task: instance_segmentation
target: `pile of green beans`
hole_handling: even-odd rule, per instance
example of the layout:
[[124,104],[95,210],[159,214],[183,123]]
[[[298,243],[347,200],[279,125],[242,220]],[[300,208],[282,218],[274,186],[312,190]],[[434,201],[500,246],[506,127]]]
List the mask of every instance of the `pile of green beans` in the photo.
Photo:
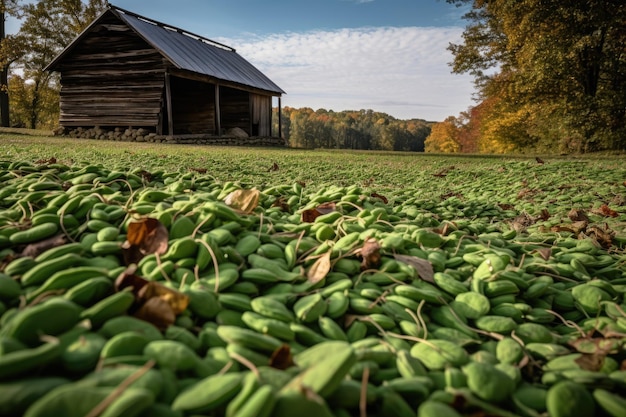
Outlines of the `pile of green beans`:
[[[0,162],[0,416],[293,416],[433,416],[485,415],[535,417],[623,416],[626,409],[626,212],[616,191],[612,200],[597,201],[600,190],[581,194],[586,178],[548,195],[540,190],[545,177],[515,193],[485,179],[483,186],[438,196],[423,195],[419,188],[408,187],[382,195],[364,185],[308,187],[301,183],[259,186],[259,204],[247,213],[225,204],[228,194],[246,187],[236,182],[221,182],[199,172],[182,173],[140,169],[112,170],[101,165],[15,162]],[[116,286],[116,279],[130,268],[125,252],[129,223],[153,217],[167,230],[167,251],[146,254],[133,266],[138,276],[181,293],[189,304],[167,327],[137,317],[137,294]],[[500,180],[523,185],[526,164],[514,161]],[[332,208],[305,222],[302,213],[325,205]],[[374,243],[374,253],[364,253],[365,242]],[[610,178],[606,189],[619,185]]]

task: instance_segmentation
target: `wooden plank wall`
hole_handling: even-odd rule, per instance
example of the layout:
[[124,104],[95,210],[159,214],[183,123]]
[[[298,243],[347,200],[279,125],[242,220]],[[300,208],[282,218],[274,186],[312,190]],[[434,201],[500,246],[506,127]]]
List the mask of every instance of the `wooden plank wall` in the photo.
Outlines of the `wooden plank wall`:
[[164,82],[165,64],[161,55],[127,27],[115,19],[103,22],[88,33],[78,45],[62,61],[57,69],[61,72],[60,126],[127,126],[156,128],[163,108]]
[[271,111],[272,109],[271,104],[272,100],[271,96],[267,96],[255,94],[251,94],[252,102],[252,124],[253,136],[271,136]]

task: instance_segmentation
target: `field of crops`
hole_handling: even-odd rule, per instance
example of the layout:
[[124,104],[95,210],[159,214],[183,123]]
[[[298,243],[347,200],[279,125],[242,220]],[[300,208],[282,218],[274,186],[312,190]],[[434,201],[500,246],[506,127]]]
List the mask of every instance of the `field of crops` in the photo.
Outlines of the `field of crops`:
[[626,401],[626,157],[508,157],[448,156],[318,150],[204,147],[73,140],[0,133],[0,416],[107,416],[408,417],[477,416],[624,417]]

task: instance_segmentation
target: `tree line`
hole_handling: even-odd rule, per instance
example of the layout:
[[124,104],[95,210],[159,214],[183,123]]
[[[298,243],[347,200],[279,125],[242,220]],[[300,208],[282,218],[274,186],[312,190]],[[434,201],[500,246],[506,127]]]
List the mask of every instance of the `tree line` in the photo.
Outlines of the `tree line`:
[[626,12],[626,4],[621,0],[592,0],[569,2],[558,0],[445,0],[449,3],[470,7],[464,18],[468,22],[461,43],[448,46],[454,57],[451,64],[453,72],[473,74],[478,92],[478,104],[467,111],[434,125],[425,146],[427,152],[475,152],[492,153],[545,151],[567,153],[626,149]]
[[[424,143],[430,132],[432,123],[421,119],[399,120],[387,114],[371,110],[345,111],[336,112],[332,110],[320,109],[284,107],[281,111],[282,134],[291,147],[306,148],[331,148],[369,150],[407,151],[418,152],[424,151]],[[273,132],[278,132],[278,111],[273,111]]]

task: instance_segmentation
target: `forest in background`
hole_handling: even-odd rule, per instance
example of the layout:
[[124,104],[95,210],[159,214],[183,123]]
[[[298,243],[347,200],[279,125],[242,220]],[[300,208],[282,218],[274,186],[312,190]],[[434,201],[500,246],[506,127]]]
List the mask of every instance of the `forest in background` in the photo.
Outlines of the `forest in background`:
[[[284,107],[281,111],[282,134],[291,147],[304,148],[333,148],[367,150],[381,150],[423,152],[426,138],[430,135],[432,123],[421,119],[399,120],[387,114],[370,110],[348,111],[336,112],[332,110],[320,109]],[[278,132],[278,111],[274,108],[273,117],[273,132]]]
[[[315,148],[336,148],[457,153],[510,153],[531,152],[568,153],[626,149],[626,4],[621,0],[593,0],[565,3],[560,0],[445,0],[449,3],[468,7],[467,24],[460,43],[448,47],[453,56],[450,69],[456,73],[468,73],[475,77],[477,105],[436,124],[419,119],[401,120],[374,110],[342,111],[285,107],[282,111],[282,133],[292,147]],[[107,6],[106,0],[39,0],[31,2],[16,0],[0,0],[1,21],[0,36],[0,125],[51,130],[58,123],[60,86],[57,74],[44,71],[45,66]],[[19,18],[22,25],[18,34],[5,34],[4,23],[7,16]],[[275,113],[273,124],[277,133],[278,117]]]

